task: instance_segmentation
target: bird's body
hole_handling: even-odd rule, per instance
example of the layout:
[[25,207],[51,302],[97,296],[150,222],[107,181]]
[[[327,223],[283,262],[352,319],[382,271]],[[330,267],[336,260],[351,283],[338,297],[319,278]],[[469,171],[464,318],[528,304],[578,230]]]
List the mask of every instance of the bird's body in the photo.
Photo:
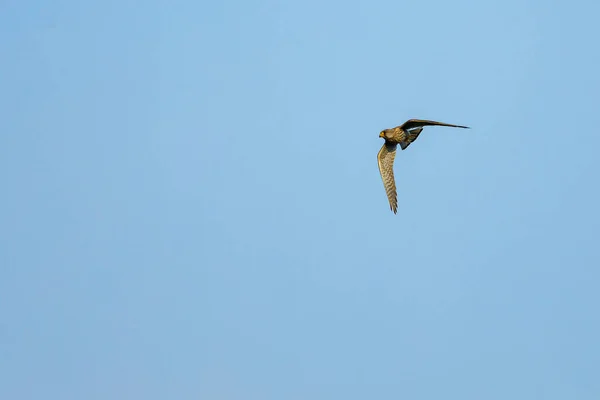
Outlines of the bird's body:
[[397,212],[397,198],[393,167],[397,147],[399,144],[404,151],[411,143],[415,141],[425,126],[429,126],[433,125],[460,128],[468,128],[467,126],[455,125],[433,121],[412,119],[399,126],[381,131],[379,137],[384,138],[385,142],[382,147],[377,156],[379,169],[390,205],[391,210],[395,213]]

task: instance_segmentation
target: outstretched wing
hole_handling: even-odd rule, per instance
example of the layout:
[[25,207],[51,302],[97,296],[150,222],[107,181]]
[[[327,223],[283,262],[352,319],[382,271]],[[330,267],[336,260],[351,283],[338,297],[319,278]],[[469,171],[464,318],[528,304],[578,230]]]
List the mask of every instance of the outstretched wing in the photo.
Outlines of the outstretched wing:
[[396,187],[394,178],[393,165],[396,153],[397,144],[385,142],[377,156],[379,169],[384,185],[385,190],[388,198],[391,210],[395,213],[397,212],[397,198]]
[[425,126],[441,126],[470,129],[466,126],[449,124],[435,121],[427,120],[414,119],[410,119],[400,126],[403,130],[410,130],[416,128],[421,128]]

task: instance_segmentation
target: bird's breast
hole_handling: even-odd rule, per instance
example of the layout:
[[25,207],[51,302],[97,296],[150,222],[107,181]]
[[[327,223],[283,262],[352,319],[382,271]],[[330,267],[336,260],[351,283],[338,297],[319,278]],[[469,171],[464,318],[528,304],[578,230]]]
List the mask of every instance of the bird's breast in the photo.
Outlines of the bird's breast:
[[405,131],[399,128],[396,128],[393,133],[392,138],[391,138],[393,142],[399,143],[405,140],[406,136]]

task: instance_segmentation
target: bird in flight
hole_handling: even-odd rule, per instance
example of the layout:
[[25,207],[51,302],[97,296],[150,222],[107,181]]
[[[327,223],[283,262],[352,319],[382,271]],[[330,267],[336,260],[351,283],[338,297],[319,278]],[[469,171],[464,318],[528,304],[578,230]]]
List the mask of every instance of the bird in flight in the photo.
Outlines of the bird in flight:
[[415,141],[425,126],[442,126],[458,128],[470,128],[466,126],[456,125],[427,120],[411,119],[399,126],[381,131],[378,137],[384,138],[385,142],[377,155],[379,169],[390,205],[391,210],[396,214],[397,210],[397,196],[393,170],[393,165],[396,153],[398,143],[404,151],[411,143]]

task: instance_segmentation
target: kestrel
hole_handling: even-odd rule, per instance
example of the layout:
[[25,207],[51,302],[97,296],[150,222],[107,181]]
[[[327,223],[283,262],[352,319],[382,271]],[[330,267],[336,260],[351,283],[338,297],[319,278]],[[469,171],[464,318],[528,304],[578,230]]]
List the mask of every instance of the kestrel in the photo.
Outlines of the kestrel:
[[405,150],[411,143],[415,141],[425,126],[429,126],[433,125],[460,128],[469,128],[469,127],[438,122],[427,120],[410,119],[403,124],[394,128],[382,130],[378,136],[386,140],[377,156],[379,169],[390,205],[391,210],[395,213],[397,212],[397,196],[393,170],[393,165],[396,153],[397,144],[400,144],[402,150]]

